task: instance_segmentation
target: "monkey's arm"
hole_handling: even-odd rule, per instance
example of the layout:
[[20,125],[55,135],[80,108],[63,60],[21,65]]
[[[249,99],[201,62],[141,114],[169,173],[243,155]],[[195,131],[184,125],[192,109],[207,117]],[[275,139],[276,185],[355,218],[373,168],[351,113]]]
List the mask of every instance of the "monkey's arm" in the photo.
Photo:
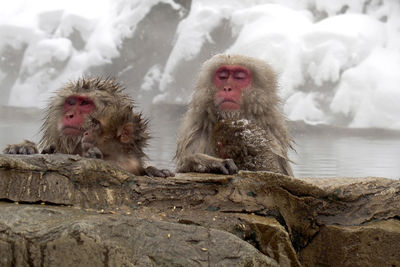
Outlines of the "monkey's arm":
[[22,143],[16,144],[11,144],[7,145],[5,149],[3,151],[4,154],[25,154],[27,155],[32,154],[36,154],[39,152],[35,143],[28,140],[24,140]]
[[278,145],[277,140],[272,140],[274,141],[270,142],[271,150],[277,157],[278,161],[278,164],[281,171],[280,170],[281,173],[289,176],[293,176],[293,172],[289,163],[290,161],[287,155],[287,154],[286,150],[283,149],[281,145]]
[[238,168],[232,159],[222,159],[213,156],[213,151],[208,137],[204,134],[199,133],[199,131],[182,131],[183,137],[179,139],[178,143],[176,156],[177,164],[177,172],[191,172],[212,173],[233,174],[238,172]]

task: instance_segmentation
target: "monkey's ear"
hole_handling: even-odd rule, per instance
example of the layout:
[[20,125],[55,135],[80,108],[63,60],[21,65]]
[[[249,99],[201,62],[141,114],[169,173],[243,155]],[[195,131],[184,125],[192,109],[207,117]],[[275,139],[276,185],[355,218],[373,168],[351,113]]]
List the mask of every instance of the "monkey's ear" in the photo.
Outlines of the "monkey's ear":
[[127,122],[129,123],[126,123],[120,128],[118,132],[120,139],[121,142],[124,143],[129,143],[132,139],[133,138],[134,124],[131,122]]

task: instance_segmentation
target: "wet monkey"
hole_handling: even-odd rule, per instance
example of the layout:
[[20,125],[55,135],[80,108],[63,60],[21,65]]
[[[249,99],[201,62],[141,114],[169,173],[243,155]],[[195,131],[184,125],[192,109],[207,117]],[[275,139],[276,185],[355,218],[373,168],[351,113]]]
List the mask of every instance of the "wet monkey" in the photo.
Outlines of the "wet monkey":
[[[42,153],[54,153],[77,154],[82,155],[88,151],[83,151],[82,139],[87,129],[91,124],[94,117],[102,126],[120,123],[130,125],[128,135],[124,140],[112,153],[114,156],[110,158],[112,162],[117,158],[116,153],[120,158],[126,157],[124,164],[119,164],[121,167],[139,165],[136,169],[130,167],[126,169],[140,175],[147,174],[151,176],[167,176],[172,173],[153,167],[149,168],[147,173],[144,164],[144,160],[146,156],[143,151],[147,144],[149,137],[147,130],[147,122],[142,118],[141,114],[135,112],[133,100],[123,92],[124,88],[113,79],[91,78],[81,78],[76,81],[68,83],[57,92],[50,100],[41,129],[42,135],[39,145],[42,149]],[[3,152],[13,154],[32,154],[29,152],[37,152],[35,144],[25,140],[23,143],[16,145],[8,145]],[[108,142],[115,144],[115,139],[101,139],[99,136],[96,141],[103,140],[105,148]],[[108,146],[109,150],[101,152],[104,154],[111,154],[110,150],[112,146]],[[128,164],[129,159],[132,159],[131,164]],[[108,161],[108,156],[103,158]]]
[[291,140],[288,133],[285,117],[281,114],[279,104],[280,100],[277,94],[277,86],[276,75],[269,65],[263,61],[248,56],[219,54],[213,57],[204,63],[201,69],[198,82],[187,112],[184,117],[178,137],[176,154],[177,172],[209,172],[229,174],[235,173],[240,169],[257,171],[261,170],[277,172],[287,175],[292,175],[287,152],[291,147]]
[[175,175],[168,170],[164,169],[160,170],[151,166],[145,167],[144,160],[146,156],[142,149],[145,144],[141,145],[140,142],[146,142],[149,136],[146,131],[147,121],[143,119],[140,113],[132,113],[129,107],[125,107],[125,111],[120,107],[116,107],[121,111],[110,117],[102,117],[98,120],[92,117],[86,127],[81,140],[82,153],[84,157],[97,158],[112,162],[124,169],[136,175],[144,175],[164,177]]

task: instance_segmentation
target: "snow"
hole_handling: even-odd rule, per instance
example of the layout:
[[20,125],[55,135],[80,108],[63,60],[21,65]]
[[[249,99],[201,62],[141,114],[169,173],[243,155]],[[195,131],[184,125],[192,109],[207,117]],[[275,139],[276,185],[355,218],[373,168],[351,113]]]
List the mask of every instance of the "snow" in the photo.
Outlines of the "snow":
[[[88,1],[66,0],[61,1],[43,0],[34,1],[14,0],[3,4],[0,14],[0,85],[10,99],[0,102],[10,105],[44,107],[50,94],[62,84],[81,76],[94,68],[112,64],[130,49],[134,53],[139,48],[123,46],[127,39],[144,35],[136,30],[138,26],[145,21],[152,8],[162,3],[171,9],[179,11],[178,24],[174,29],[172,47],[159,62],[149,62],[148,66],[136,65],[134,61],[125,63],[124,70],[134,72],[139,68],[146,68],[140,81],[134,81],[139,91],[152,97],[147,104],[165,102],[188,103],[197,75],[184,72],[185,81],[181,81],[182,71],[192,64],[200,65],[202,61],[217,52],[238,53],[266,60],[279,75],[279,93],[283,100],[284,111],[290,120],[303,120],[309,124],[323,123],[353,127],[375,127],[400,129],[400,106],[397,102],[400,96],[400,4],[397,0],[372,1],[350,0],[327,1],[309,0],[262,1],[256,0],[193,0],[188,13],[184,15],[184,8],[171,0],[97,0]],[[227,46],[216,42],[220,30],[232,33],[232,41]],[[8,64],[10,50],[23,57]],[[10,81],[11,75],[17,75],[10,88],[3,88],[3,81]],[[188,88],[184,94],[181,88]],[[183,84],[175,85],[176,80]]]
[[344,72],[336,94],[330,106],[333,111],[344,115],[353,117],[350,127],[364,127],[365,124],[371,127],[400,129],[400,123],[399,119],[400,109],[398,102],[400,99],[400,89],[399,91],[400,77],[399,73],[400,67],[400,52],[387,50],[382,48],[376,48],[362,63],[355,68],[348,69]]

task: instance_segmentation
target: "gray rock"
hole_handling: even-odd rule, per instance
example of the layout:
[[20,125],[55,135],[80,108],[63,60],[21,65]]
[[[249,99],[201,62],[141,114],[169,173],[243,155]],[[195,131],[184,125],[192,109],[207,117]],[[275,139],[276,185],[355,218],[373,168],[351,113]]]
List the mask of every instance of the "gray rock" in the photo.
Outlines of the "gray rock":
[[131,215],[100,214],[71,207],[59,207],[32,205],[1,204],[0,225],[0,252],[2,266],[172,266],[207,266],[211,265],[226,266],[279,266],[276,262],[264,255],[248,243],[229,233],[214,229],[209,229],[199,226],[188,225],[141,218]]
[[233,176],[187,173],[165,179],[135,176],[104,161],[68,155],[0,155],[0,262],[2,266],[69,266],[74,265],[89,266],[93,265],[118,266],[190,266],[194,265],[229,266],[337,266],[400,266],[399,246],[400,230],[400,181],[381,178],[352,179],[348,178],[318,179],[298,179],[269,172],[242,172]]

